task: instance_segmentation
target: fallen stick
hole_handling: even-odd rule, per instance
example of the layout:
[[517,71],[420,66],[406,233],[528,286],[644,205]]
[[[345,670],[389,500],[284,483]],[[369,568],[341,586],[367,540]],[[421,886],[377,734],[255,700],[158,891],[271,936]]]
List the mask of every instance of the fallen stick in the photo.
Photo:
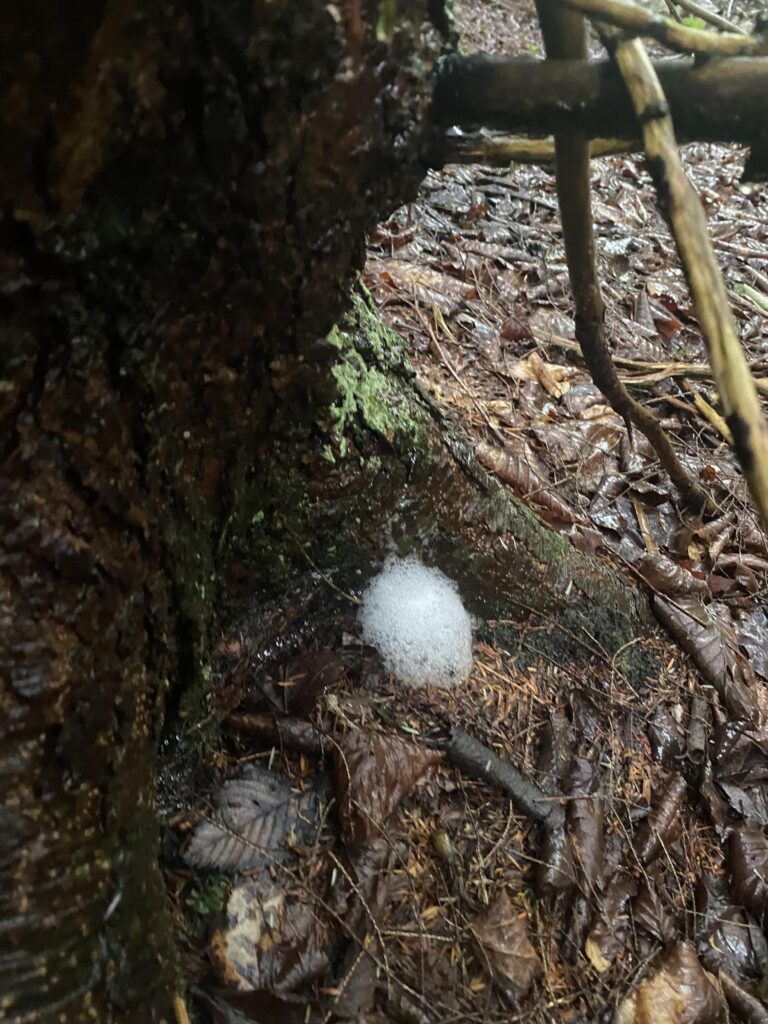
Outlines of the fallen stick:
[[513,765],[503,759],[458,726],[450,725],[446,733],[436,741],[450,763],[466,774],[496,787],[506,792],[520,811],[540,824],[548,831],[563,830],[565,823],[565,813],[562,807],[543,792],[539,786]]

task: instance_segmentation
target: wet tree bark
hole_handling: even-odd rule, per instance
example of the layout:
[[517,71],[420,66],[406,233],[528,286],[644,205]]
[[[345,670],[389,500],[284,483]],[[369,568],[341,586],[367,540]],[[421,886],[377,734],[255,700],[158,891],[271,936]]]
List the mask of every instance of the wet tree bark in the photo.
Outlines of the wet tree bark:
[[644,602],[622,577],[577,553],[479,470],[415,386],[399,342],[381,327],[359,291],[353,316],[334,329],[363,258],[365,229],[413,192],[422,174],[430,83],[446,27],[441,4],[425,0],[381,7],[373,0],[341,6],[286,0],[51,4],[13,0],[4,12],[0,55],[2,107],[0,353],[0,928],[0,1016],[10,1021],[170,1022],[175,963],[172,930],[158,864],[155,777],[162,723],[205,692],[211,626],[231,606],[289,578],[307,554],[320,565],[369,564],[389,532],[458,576],[478,611],[524,604],[560,618],[613,652],[648,624]]

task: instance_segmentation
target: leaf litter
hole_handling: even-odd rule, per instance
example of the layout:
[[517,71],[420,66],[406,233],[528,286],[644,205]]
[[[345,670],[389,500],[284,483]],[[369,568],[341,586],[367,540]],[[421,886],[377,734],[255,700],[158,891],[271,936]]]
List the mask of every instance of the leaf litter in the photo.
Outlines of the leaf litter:
[[[428,174],[418,199],[371,235],[365,278],[386,319],[406,338],[420,381],[509,490],[583,550],[612,561],[646,586],[664,629],[639,642],[658,669],[644,687],[632,686],[612,661],[593,649],[577,667],[541,658],[536,635],[556,628],[543,616],[485,625],[475,643],[475,670],[462,691],[402,691],[354,636],[354,623],[341,609],[320,638],[300,629],[295,608],[275,614],[269,641],[252,639],[250,623],[218,644],[216,709],[225,721],[224,744],[207,771],[181,813],[184,865],[168,872],[173,898],[210,872],[226,872],[230,892],[201,949],[190,949],[188,975],[201,1009],[218,1021],[496,1021],[704,1024],[713,1020],[767,1020],[768,952],[763,925],[768,907],[768,725],[766,721],[768,548],[716,419],[718,402],[684,281],[640,157],[618,156],[593,160],[592,178],[598,258],[613,356],[632,393],[658,411],[686,467],[712,493],[721,513],[710,521],[684,515],[645,440],[631,437],[591,382],[573,340],[570,299],[553,180],[546,168],[463,166]],[[758,377],[768,373],[764,297],[768,292],[768,196],[738,183],[744,154],[732,147],[692,145],[683,150],[687,168],[705,204],[747,355]],[[515,53],[541,48],[530,3],[464,0],[456,9],[466,48]],[[495,772],[467,771],[436,750],[434,729],[447,723],[468,735]],[[520,795],[520,776],[533,787]]]

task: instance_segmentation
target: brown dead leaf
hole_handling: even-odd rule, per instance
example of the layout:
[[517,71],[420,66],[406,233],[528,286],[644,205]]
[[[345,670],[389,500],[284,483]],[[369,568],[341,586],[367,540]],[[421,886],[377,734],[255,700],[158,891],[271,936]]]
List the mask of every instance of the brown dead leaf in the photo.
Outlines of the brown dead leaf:
[[654,860],[679,834],[681,826],[681,813],[687,789],[686,781],[680,774],[672,774],[639,830],[635,844],[639,859],[646,866]]
[[454,315],[463,303],[476,295],[475,286],[467,283],[418,263],[396,259],[382,259],[373,264],[380,280],[391,285],[396,290],[401,290],[415,299],[430,311],[435,304],[444,316]]
[[690,656],[704,679],[714,687],[732,714],[736,717],[750,719],[757,723],[764,719],[760,689],[754,686],[754,673],[748,661],[739,650],[735,631],[725,617],[727,610],[703,604],[691,597],[677,597],[673,603],[658,595],[653,598],[653,607],[657,616],[673,637]]
[[564,397],[571,389],[571,380],[579,373],[576,369],[564,365],[552,363],[545,363],[537,351],[533,351],[526,357],[507,362],[504,369],[504,375],[518,381],[536,381],[554,398]]
[[523,452],[519,453],[508,449],[504,450],[480,443],[476,450],[477,458],[481,465],[495,473],[501,480],[509,485],[518,496],[533,505],[548,522],[571,524],[582,522],[579,518],[562,499],[549,489],[551,485],[537,474]]
[[528,920],[516,910],[505,890],[493,899],[489,908],[473,920],[470,927],[479,947],[481,961],[485,963],[494,981],[507,995],[516,1000],[524,996],[542,972],[541,962],[528,936]]
[[635,299],[633,313],[633,318],[635,322],[643,326],[655,334],[656,330],[653,320],[650,303],[646,288],[641,288]]
[[563,369],[553,366],[548,366],[537,352],[533,350],[528,357],[528,362],[536,378],[544,389],[553,397],[558,399],[564,396],[570,388],[570,384],[563,381],[563,374],[556,375],[555,371]]
[[712,1024],[725,1019],[724,1002],[710,975],[704,971],[690,942],[684,941],[677,944],[652,974],[629,996],[620,1005],[617,1016],[617,1024]]
[[653,590],[667,595],[684,594],[708,594],[708,588],[705,581],[695,576],[668,557],[660,553],[649,553],[640,556],[634,566]]
[[328,929],[322,924],[314,906],[284,892],[274,885],[265,873],[235,885],[228,900],[225,925],[215,929],[211,937],[210,955],[217,973],[225,985],[244,991],[267,989],[277,992],[289,992],[324,973],[330,965]]
[[635,926],[641,928],[651,937],[666,946],[677,936],[677,929],[675,921],[665,907],[652,883],[647,882],[642,884],[640,891],[631,904],[631,915]]
[[729,842],[728,853],[733,893],[737,900],[758,917],[762,917],[768,910],[768,841],[762,828],[753,826],[741,826],[732,833]]
[[313,789],[297,792],[288,779],[257,764],[252,764],[237,778],[225,782],[218,795],[218,806],[196,827],[185,853],[185,859],[191,866],[233,871],[244,871],[288,857],[291,842],[299,838],[309,841],[318,809],[317,795]]
[[627,871],[619,870],[612,877],[599,901],[599,915],[585,942],[585,954],[598,972],[605,973],[626,945],[630,934],[629,904],[637,893],[637,882]]
[[377,834],[387,818],[414,786],[427,769],[441,759],[441,753],[393,737],[353,729],[346,733],[334,751],[336,791],[343,836],[348,844],[359,847],[368,844]]
[[604,817],[603,802],[599,795],[594,795],[597,788],[597,775],[593,761],[582,757],[576,757],[569,777],[568,794],[577,798],[569,801],[567,813],[569,834],[576,864],[587,885],[590,892],[602,883],[604,864]]

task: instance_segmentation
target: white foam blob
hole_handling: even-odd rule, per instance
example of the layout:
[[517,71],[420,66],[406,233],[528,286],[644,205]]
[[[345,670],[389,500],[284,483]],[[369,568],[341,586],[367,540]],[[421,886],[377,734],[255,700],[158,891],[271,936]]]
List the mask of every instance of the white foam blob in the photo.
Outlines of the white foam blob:
[[401,683],[416,688],[432,684],[444,688],[453,687],[466,679],[472,669],[472,644],[471,619],[459,596],[456,584],[438,570],[426,567],[413,556],[403,559],[389,558],[381,572],[373,578],[363,596],[359,617],[364,641],[377,648],[387,668]]

